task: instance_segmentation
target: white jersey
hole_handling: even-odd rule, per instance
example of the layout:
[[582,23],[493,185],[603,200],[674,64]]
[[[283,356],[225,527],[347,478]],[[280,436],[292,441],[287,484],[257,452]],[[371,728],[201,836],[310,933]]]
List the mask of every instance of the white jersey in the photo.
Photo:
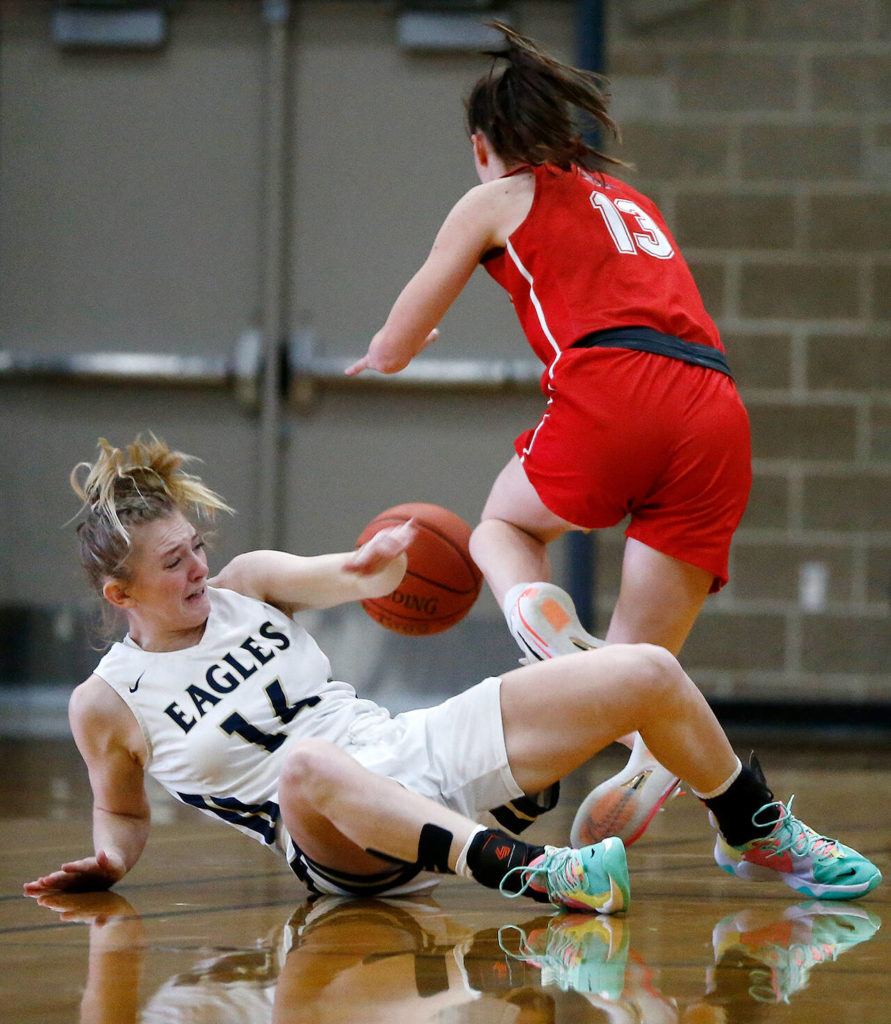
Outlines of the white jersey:
[[169,978],[147,1002],[139,1018],[141,1024],[272,1024],[274,1018],[275,990],[288,955],[295,943],[292,926],[289,922],[268,937],[256,941],[255,948],[246,947],[206,958]]
[[304,628],[275,607],[232,591],[209,587],[211,609],[202,640],[190,648],[167,652],[145,652],[128,636],[112,646],[95,670],[122,698],[137,718],[148,752],[145,770],[177,799],[229,824],[286,855],[289,843],[280,824],[278,790],[283,752],[289,739],[313,735],[347,747],[351,730],[389,715],[372,701],[358,699],[352,685],[330,679],[330,662]]

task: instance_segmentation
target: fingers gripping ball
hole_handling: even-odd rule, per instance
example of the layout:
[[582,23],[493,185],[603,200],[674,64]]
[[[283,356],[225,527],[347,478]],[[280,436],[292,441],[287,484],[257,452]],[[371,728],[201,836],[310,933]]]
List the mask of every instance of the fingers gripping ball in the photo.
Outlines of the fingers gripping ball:
[[397,633],[416,636],[437,634],[453,626],[469,612],[480,593],[483,577],[469,554],[470,527],[455,513],[443,507],[425,503],[406,503],[381,512],[364,528],[357,541],[357,546],[366,542],[380,530],[415,519],[416,534],[407,551],[407,572],[396,590],[385,596],[361,601],[363,608],[379,624]]

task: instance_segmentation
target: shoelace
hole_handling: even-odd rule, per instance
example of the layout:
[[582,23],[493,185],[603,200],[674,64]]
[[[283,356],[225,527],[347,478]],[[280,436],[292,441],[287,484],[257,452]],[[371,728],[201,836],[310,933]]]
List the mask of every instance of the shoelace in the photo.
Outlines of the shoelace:
[[547,952],[549,961],[554,962],[565,970],[573,970],[585,961],[585,954],[580,941],[576,942],[566,935],[557,935],[557,941],[552,940],[548,942]]
[[[538,955],[529,943],[525,930],[521,927],[516,925],[504,925],[499,928],[497,936],[498,944],[503,953],[512,959],[526,961]],[[512,932],[517,932],[519,939],[517,952],[507,948],[506,936]]]
[[[792,815],[791,808],[794,798],[794,794],[785,806],[780,800],[764,805],[752,816],[753,824],[763,827],[773,823],[776,827],[773,833],[761,841],[776,847],[770,851],[770,856],[778,856],[787,851],[794,856],[804,857],[813,853],[818,856],[833,855],[837,849],[837,842],[819,834]],[[757,820],[762,813],[773,808],[777,808],[777,817],[773,820]]]
[[565,894],[567,890],[571,891],[577,889],[584,874],[584,870],[580,858],[575,850],[569,849],[555,856],[560,858],[555,865],[550,866],[546,872],[548,879],[548,887],[549,891],[556,889],[558,897]]
[[834,961],[839,953],[829,945],[793,945],[788,947],[782,947],[766,962],[764,971],[756,970],[751,972],[752,984],[748,991],[753,1000],[764,1003],[789,1002],[790,996],[806,986],[810,969],[820,963]]
[[[568,887],[576,887],[582,874],[582,865],[574,850],[555,850],[547,848],[542,864],[521,866],[511,869],[504,877],[499,887],[503,895],[513,899],[524,894],[531,884],[536,874],[544,874],[550,881],[555,875],[559,877],[559,884],[564,884]],[[504,884],[508,877],[516,873],[524,876],[522,885],[516,893],[504,891]]]
[[[582,947],[566,935],[560,934],[555,937],[548,932],[546,948],[538,951],[531,945],[524,929],[515,925],[505,925],[498,929],[498,944],[504,954],[514,959],[532,962],[541,967],[546,965],[557,966],[565,970],[572,970],[585,961]],[[517,932],[519,936],[519,945],[516,953],[506,947],[506,936],[511,932]]]

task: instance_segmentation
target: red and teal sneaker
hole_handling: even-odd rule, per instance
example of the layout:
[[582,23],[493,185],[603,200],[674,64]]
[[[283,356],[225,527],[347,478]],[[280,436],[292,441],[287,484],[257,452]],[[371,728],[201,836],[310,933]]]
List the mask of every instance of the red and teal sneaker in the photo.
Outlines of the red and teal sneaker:
[[[623,993],[629,948],[629,930],[626,919],[571,912],[552,916],[545,928],[534,929],[529,934],[520,926],[506,925],[499,929],[498,940],[501,948],[509,957],[522,960],[541,969],[541,986],[556,985],[565,992],[571,990],[598,995],[611,1002],[617,1001]],[[508,946],[518,946],[517,952],[511,952]]]
[[[835,961],[841,954],[874,936],[882,923],[878,917],[861,907],[840,906],[837,902],[810,901],[785,909],[781,914],[775,909],[749,909],[721,919],[712,931],[716,966],[709,973],[709,991],[715,992],[722,988],[722,973],[740,976],[741,970],[747,972],[749,998],[760,1003],[787,1003],[792,995],[807,987],[811,969],[818,965]],[[732,983],[732,977],[723,980]]]
[[882,880],[880,870],[861,854],[833,839],[820,835],[791,814],[791,798],[788,806],[780,802],[767,803],[753,815],[753,824],[762,827],[773,824],[772,831],[765,837],[752,840],[740,846],[732,846],[718,833],[714,854],[716,862],[724,871],[746,880],[761,881],[779,878],[792,888],[810,897],[821,900],[845,900],[860,897],[874,889]]
[[[511,898],[524,894],[528,890],[546,894],[552,904],[570,909],[610,914],[625,910],[630,902],[630,886],[624,845],[618,837],[610,837],[599,843],[580,849],[546,846],[545,852],[528,865],[515,868],[508,872],[501,884],[502,893]],[[517,892],[510,892],[505,889],[505,881],[515,874],[522,882]]]

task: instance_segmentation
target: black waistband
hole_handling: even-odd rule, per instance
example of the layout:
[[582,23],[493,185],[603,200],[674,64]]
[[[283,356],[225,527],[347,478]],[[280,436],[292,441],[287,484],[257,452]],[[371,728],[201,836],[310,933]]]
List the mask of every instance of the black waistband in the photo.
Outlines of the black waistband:
[[631,327],[608,329],[589,334],[576,341],[570,348],[614,347],[648,352],[658,354],[721,372],[732,378],[731,372],[724,354],[719,350],[713,347],[667,335],[648,327]]

